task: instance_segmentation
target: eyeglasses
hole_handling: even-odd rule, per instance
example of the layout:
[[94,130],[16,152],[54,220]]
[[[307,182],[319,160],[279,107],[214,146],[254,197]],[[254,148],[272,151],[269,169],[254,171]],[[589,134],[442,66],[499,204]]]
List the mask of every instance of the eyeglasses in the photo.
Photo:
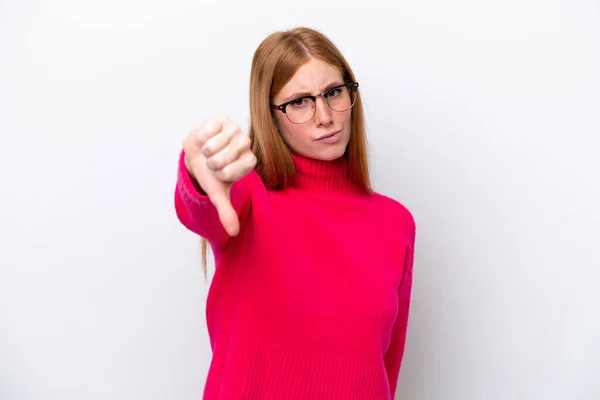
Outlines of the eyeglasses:
[[285,114],[289,121],[295,124],[302,124],[311,120],[314,116],[316,112],[316,101],[317,97],[322,97],[330,108],[337,112],[343,112],[353,107],[356,99],[356,92],[359,86],[358,82],[350,82],[329,89],[325,92],[314,96],[304,96],[287,102],[280,105],[270,105],[275,109],[279,110]]

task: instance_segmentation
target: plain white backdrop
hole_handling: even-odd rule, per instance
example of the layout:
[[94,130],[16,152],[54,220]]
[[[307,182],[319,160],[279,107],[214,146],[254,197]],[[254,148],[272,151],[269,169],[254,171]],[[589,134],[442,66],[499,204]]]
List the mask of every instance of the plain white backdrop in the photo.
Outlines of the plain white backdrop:
[[171,400],[200,399],[211,356],[204,316],[207,288],[201,270],[198,239],[178,223],[173,204],[177,159],[184,136],[209,115],[226,114],[246,130],[248,123],[248,84],[252,54],[262,39],[275,30],[305,25],[324,31],[340,48],[356,72],[365,104],[375,189],[406,204],[418,221],[412,309],[398,400],[591,400],[600,398],[600,156],[600,2],[513,0],[487,2],[463,0],[363,1],[224,2],[180,0],[40,1],[0,0],[0,398],[4,400]]

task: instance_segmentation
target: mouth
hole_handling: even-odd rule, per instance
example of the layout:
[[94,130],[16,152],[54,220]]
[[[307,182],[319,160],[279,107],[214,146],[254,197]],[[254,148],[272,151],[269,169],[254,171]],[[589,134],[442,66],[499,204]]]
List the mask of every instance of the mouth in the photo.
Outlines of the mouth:
[[317,140],[321,140],[325,139],[330,138],[339,133],[341,131],[333,131],[335,132],[328,133],[321,136],[316,139]]

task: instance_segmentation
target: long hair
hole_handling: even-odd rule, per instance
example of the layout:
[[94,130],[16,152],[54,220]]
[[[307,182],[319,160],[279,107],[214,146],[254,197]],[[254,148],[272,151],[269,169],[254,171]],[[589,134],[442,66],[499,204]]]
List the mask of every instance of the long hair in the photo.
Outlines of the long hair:
[[[255,169],[268,189],[280,189],[291,185],[295,170],[292,154],[282,138],[274,121],[271,100],[286,84],[300,67],[312,58],[323,60],[339,70],[342,74],[344,82],[356,82],[354,74],[341,52],[325,35],[313,29],[301,27],[285,31],[279,31],[271,34],[263,40],[254,53],[250,77],[250,118],[249,137],[251,141],[251,148],[258,160]],[[350,179],[367,193],[372,193],[369,172],[363,107],[360,92],[357,90],[351,117],[351,132],[349,142],[345,153],[348,163]],[[205,277],[208,242],[202,238],[202,260]]]

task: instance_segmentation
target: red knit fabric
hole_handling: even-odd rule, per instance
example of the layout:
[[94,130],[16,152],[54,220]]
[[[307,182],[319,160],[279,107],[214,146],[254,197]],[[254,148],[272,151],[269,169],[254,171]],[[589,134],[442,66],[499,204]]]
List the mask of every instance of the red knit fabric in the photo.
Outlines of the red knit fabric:
[[213,355],[204,392],[205,400],[280,400],[393,399],[404,349],[410,300],[415,234],[415,222],[410,212],[398,202],[382,195],[363,193],[349,181],[347,164],[344,159],[328,162],[293,156],[297,171],[294,184],[283,190],[267,190],[255,171],[233,184],[230,199],[240,218],[240,235],[230,239],[220,222],[216,209],[209,200],[195,189],[185,166],[182,152],[175,194],[175,206],[178,218],[185,227],[208,240],[215,256],[216,269],[207,298],[206,315]]

